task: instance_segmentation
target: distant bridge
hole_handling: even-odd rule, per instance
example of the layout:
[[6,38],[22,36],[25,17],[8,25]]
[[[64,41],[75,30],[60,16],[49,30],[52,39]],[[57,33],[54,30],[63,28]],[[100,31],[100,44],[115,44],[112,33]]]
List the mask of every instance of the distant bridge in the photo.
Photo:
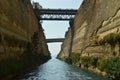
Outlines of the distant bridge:
[[74,19],[75,16],[77,12],[77,9],[34,9],[37,16],[39,20],[60,20],[64,21],[65,20],[69,20]]
[[47,43],[59,42],[63,42],[64,40],[64,38],[52,38],[50,39],[46,39]]

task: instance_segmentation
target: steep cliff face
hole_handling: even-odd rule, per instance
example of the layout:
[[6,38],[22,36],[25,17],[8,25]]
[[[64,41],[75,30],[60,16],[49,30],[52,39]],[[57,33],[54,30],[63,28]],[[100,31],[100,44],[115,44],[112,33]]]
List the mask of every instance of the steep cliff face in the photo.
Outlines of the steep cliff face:
[[61,46],[61,50],[59,55],[57,56],[60,58],[66,58],[70,55],[67,53],[70,53],[70,49],[71,37],[71,32],[70,27],[69,29],[65,34],[65,38],[64,42]]
[[[105,0],[107,1],[101,0],[84,0],[76,15],[74,22],[74,36],[73,41],[72,52],[71,56],[68,56],[73,59],[73,64],[90,69],[97,72],[101,72],[102,70],[102,74],[109,76],[118,80],[119,80],[120,74],[120,1],[118,0]],[[67,56],[69,53],[64,51],[67,51],[63,49],[71,45],[65,42],[63,44],[67,46],[63,47],[62,47],[64,52]],[[64,58],[63,52],[61,52],[59,58]],[[66,40],[70,40],[70,38],[66,36]],[[68,34],[70,34],[71,33],[70,30]],[[66,35],[68,36],[70,35]],[[80,57],[77,57],[78,56]],[[115,65],[117,66],[114,66]]]
[[3,0],[5,1],[0,1],[0,77],[2,77],[12,73],[14,73],[22,71],[39,63],[43,63],[44,62],[50,58],[50,53],[49,53],[45,38],[43,31],[43,30],[36,17],[32,8],[32,6],[30,2],[30,0]]

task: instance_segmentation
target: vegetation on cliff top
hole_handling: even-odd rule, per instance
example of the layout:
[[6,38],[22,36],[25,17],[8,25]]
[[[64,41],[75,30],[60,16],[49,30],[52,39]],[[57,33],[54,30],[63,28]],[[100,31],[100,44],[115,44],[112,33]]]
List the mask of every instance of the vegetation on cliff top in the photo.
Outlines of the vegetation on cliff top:
[[98,59],[98,57],[90,56],[84,56],[80,58],[81,60],[82,65],[87,68],[91,66],[93,67],[97,67]]
[[91,57],[89,56],[85,56],[80,58],[81,62],[82,65],[86,68],[90,67],[95,68],[97,68],[101,70],[102,71],[106,72],[108,75],[107,76],[112,78],[116,80],[119,80],[120,78],[120,58],[118,57],[114,57],[107,59],[101,60],[100,58],[92,56]]
[[78,64],[80,59],[80,53],[78,53],[72,52],[71,56],[66,57],[65,55],[65,57],[60,60],[62,60],[68,63],[73,64]]
[[72,63],[75,64],[79,63],[80,57],[80,53],[75,53],[74,51],[71,55]]
[[[97,68],[101,70],[102,71],[106,72],[107,73],[109,77],[111,77],[116,80],[119,80],[120,78],[120,57],[119,56],[109,57],[111,58],[101,59],[100,57],[88,56],[84,56],[82,57],[81,55],[80,60],[82,65],[87,68],[90,67]],[[100,40],[99,43],[101,45],[106,45],[106,43],[111,45],[111,48],[114,50],[116,44],[119,44],[120,46],[120,33],[111,33],[107,35],[103,37],[104,38]]]
[[116,78],[114,79],[119,80],[120,78],[120,58],[118,57],[114,57],[112,58],[106,59],[99,62],[98,68],[101,70],[106,72],[106,74],[107,72],[109,77],[112,76],[112,78]]
[[107,43],[111,45],[113,48],[118,41],[120,44],[120,33],[111,33],[107,35],[105,37],[99,41],[100,46],[101,45],[105,45],[105,43]]

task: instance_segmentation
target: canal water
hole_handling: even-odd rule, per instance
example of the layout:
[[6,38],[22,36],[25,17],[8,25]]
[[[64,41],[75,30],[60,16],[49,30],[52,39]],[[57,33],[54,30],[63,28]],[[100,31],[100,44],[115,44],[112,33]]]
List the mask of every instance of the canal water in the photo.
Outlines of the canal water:
[[79,68],[72,65],[70,65],[64,62],[54,58],[55,59],[52,59],[45,63],[39,66],[32,70],[27,73],[20,76],[13,80],[109,80],[109,79],[94,73],[87,70],[84,70]]

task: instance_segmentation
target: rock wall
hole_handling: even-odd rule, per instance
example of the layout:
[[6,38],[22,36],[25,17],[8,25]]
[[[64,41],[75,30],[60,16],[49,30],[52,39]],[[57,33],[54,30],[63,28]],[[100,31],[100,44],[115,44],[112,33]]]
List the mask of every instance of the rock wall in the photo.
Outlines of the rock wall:
[[[69,27],[69,29],[65,34],[65,38],[64,42],[61,46],[61,48],[60,52],[58,56],[58,58],[66,58],[70,55],[68,53],[70,52],[70,48],[71,38],[71,29]],[[61,53],[62,53],[62,54],[61,55]]]
[[[72,54],[71,56],[67,56],[69,57],[73,60],[73,64],[74,64],[81,67],[87,68],[94,71],[118,80],[120,79],[120,68],[118,68],[120,63],[120,1],[118,0],[84,0],[82,4],[77,13],[75,18],[73,28],[74,26],[74,31],[73,46],[71,46],[72,48]],[[68,55],[69,53],[65,49],[71,44],[69,44],[65,42],[63,44],[67,46],[62,47],[63,49],[62,51]],[[64,58],[63,53],[63,52],[61,52],[59,58]],[[67,34],[66,40],[70,40],[69,35],[68,36]],[[115,64],[117,66],[112,66]],[[69,30],[69,32],[68,34],[71,32]],[[77,57],[78,56],[80,57]],[[77,58],[79,59],[76,59]]]
[[0,78],[5,76],[8,75],[17,73],[28,69],[31,67],[44,62],[50,58],[50,53],[49,53],[45,38],[41,24],[39,23],[37,18],[36,17],[31,4],[30,1],[31,0],[3,0],[5,1],[0,1]]

